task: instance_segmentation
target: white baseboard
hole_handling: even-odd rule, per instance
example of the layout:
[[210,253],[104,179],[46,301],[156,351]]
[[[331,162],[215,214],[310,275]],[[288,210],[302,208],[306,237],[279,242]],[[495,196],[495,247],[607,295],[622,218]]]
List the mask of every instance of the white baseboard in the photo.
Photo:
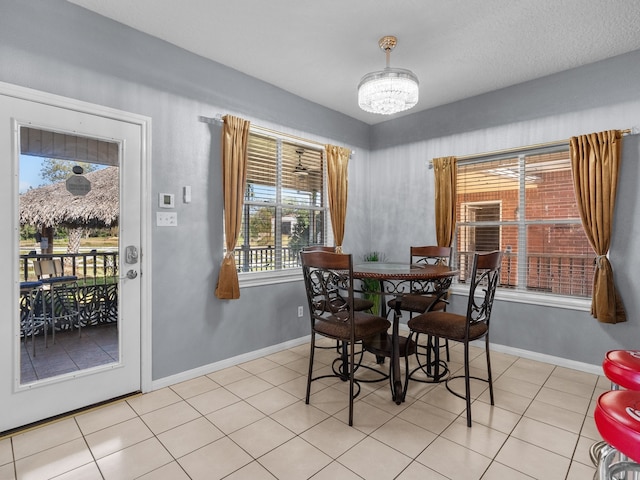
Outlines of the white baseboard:
[[[528,359],[576,370],[597,375],[603,375],[602,366],[589,364],[575,361],[560,357],[553,356],[540,353],[492,343],[490,341],[490,347],[491,351],[517,356]],[[484,348],[484,340],[471,342],[472,345],[480,348]],[[400,324],[400,330],[408,334],[409,330],[405,324]]]
[[227,359],[173,375],[152,381],[151,386],[151,391],[162,388],[182,382],[226,368],[253,360],[310,342],[310,335],[282,343],[233,357]]
[[[173,375],[152,381],[151,390],[156,390],[182,382],[226,368],[240,364],[310,342],[310,336],[303,337],[240,355]],[[563,358],[491,343],[490,345],[491,351],[512,355],[528,359],[598,375],[603,375],[601,365],[592,365]],[[483,342],[474,342],[474,346],[484,347]],[[400,330],[408,330],[405,325],[400,325]]]
[[[602,366],[600,365],[594,365],[575,361],[564,358],[544,354],[520,349],[512,347],[490,343],[491,351],[513,355],[528,359],[576,370],[597,375],[603,375]],[[479,348],[485,346],[479,343],[478,343]]]

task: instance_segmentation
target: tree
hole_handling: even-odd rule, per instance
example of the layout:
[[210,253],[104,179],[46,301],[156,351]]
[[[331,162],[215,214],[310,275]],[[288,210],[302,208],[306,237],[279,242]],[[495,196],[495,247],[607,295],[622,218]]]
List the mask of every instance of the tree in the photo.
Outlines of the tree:
[[[40,172],[40,176],[47,183],[57,183],[65,181],[74,174],[73,167],[77,165],[83,168],[83,173],[88,173],[98,169],[100,165],[89,163],[72,161],[52,158],[48,158],[43,160]],[[67,253],[78,253],[80,246],[80,241],[84,233],[84,228],[78,227],[69,230],[69,235],[67,249]]]
[[309,244],[309,211],[296,211],[296,223],[292,227],[291,235],[289,241],[289,246],[295,256],[301,250]]
[[273,217],[272,212],[273,210],[267,207],[262,207],[250,216],[249,224],[250,222],[250,243],[252,239],[269,243],[272,243],[272,219]]
[[69,161],[59,159],[49,158],[43,160],[40,172],[41,179],[45,180],[45,184],[56,183],[64,181],[72,175],[74,174],[72,170],[75,165],[78,165],[82,167],[85,174],[99,169],[99,165],[90,163]]

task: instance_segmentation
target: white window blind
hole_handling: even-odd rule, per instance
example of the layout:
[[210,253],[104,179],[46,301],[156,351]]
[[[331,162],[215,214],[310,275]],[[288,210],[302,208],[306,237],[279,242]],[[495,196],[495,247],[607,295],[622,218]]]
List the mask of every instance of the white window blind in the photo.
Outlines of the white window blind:
[[501,250],[505,252],[501,277],[501,287],[575,297],[591,297],[595,255],[589,244],[580,221],[573,188],[568,146],[524,151],[520,153],[458,162],[457,198],[456,259],[461,272],[460,281],[464,282],[470,265],[471,254],[475,251]]
[[236,251],[236,264],[240,272],[252,272],[281,270],[299,267],[298,252],[306,246],[326,243],[327,211],[325,185],[324,150],[306,145],[283,136],[273,136],[250,132],[248,144],[247,184],[245,194],[241,234]]

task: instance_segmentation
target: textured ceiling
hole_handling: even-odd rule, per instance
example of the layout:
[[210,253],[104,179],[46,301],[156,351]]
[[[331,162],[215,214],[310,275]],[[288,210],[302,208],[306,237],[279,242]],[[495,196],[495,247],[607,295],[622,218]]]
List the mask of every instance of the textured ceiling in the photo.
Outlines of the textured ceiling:
[[[333,0],[134,0],[68,0],[76,4],[195,53],[265,81],[297,95],[370,124],[441,105],[640,49],[640,0]],[[376,43],[383,35],[398,36],[398,45],[391,56],[391,66],[413,70],[420,80],[420,102],[414,109],[392,116],[382,116],[361,111],[357,104],[357,84],[365,73],[385,68],[385,56]]]

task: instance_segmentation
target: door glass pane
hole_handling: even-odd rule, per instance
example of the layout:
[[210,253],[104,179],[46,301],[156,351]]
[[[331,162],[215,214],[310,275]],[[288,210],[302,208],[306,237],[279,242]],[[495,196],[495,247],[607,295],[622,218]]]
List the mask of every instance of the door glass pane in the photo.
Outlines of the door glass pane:
[[113,142],[27,127],[20,127],[19,241],[20,309],[19,315],[20,369],[20,384],[26,384],[119,361],[118,308],[119,266],[119,145]]

